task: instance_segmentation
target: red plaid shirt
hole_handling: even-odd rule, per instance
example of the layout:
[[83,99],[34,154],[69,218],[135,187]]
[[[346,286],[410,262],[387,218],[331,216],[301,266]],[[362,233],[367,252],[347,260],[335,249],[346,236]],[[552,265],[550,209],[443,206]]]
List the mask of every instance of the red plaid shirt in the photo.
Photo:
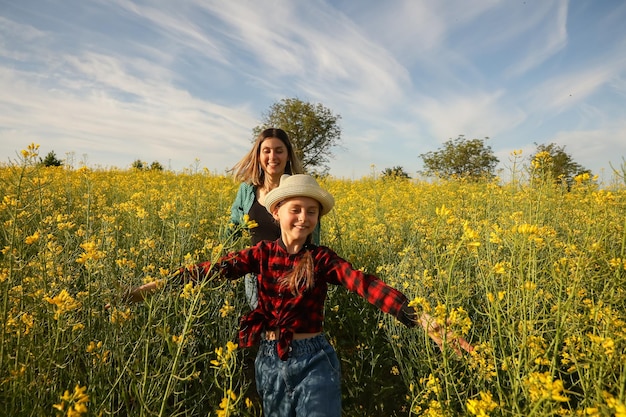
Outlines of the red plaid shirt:
[[[240,347],[249,347],[259,342],[262,332],[267,329],[279,329],[278,353],[281,359],[287,360],[289,348],[294,333],[313,333],[322,331],[324,315],[324,304],[327,294],[328,284],[342,285],[348,289],[357,293],[379,309],[396,317],[407,326],[413,326],[414,322],[403,314],[403,306],[408,299],[399,291],[387,285],[375,276],[353,269],[350,263],[340,257],[332,250],[324,246],[306,245],[298,254],[289,254],[283,243],[280,239],[276,241],[263,241],[250,248],[228,254],[217,264],[212,266],[209,262],[200,263],[187,272],[200,279],[216,273],[226,278],[235,279],[250,273],[258,274],[259,302],[257,308],[240,319],[239,343]],[[295,297],[287,288],[279,286],[279,278],[290,272],[306,251],[310,250],[314,261],[314,286]]]

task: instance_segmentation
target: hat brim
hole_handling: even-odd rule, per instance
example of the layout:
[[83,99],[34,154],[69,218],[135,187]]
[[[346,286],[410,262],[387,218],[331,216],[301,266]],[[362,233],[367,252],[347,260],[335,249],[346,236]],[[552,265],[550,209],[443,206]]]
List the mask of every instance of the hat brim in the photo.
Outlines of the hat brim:
[[334,205],[334,197],[319,186],[313,186],[297,184],[291,185],[282,185],[266,194],[265,203],[268,212],[273,213],[277,205],[277,204],[290,198],[301,197],[309,197],[319,202],[321,206],[320,213],[321,216],[326,214],[331,211]]

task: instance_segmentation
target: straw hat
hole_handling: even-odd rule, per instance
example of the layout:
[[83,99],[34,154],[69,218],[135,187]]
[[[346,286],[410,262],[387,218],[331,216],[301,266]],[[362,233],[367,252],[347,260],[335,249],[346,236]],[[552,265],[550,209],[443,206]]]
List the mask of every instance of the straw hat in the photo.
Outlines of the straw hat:
[[268,211],[272,213],[277,204],[289,198],[296,197],[309,197],[318,201],[321,205],[321,210],[320,215],[325,215],[334,207],[334,199],[332,195],[320,187],[316,180],[312,176],[304,174],[288,175],[286,174],[281,177],[279,186],[268,193],[265,197],[265,205]]

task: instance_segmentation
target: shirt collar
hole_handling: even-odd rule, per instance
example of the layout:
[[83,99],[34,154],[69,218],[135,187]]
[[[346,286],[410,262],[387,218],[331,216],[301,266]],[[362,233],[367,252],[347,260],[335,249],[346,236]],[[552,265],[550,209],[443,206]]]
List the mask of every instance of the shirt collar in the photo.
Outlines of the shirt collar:
[[[303,245],[303,246],[298,253],[298,254],[303,252],[306,250],[314,250],[317,246],[312,243],[308,242]],[[287,248],[282,239],[282,237],[279,237],[276,241],[277,245],[281,248],[286,252],[287,252]]]

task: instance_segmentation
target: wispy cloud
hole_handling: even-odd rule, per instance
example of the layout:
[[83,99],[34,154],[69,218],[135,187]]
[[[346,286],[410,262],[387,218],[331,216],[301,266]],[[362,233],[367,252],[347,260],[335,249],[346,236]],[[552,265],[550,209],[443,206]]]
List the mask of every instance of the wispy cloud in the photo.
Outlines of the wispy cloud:
[[567,72],[561,73],[545,79],[529,92],[529,100],[528,107],[538,112],[553,112],[558,113],[566,110],[572,106],[584,101],[604,86],[613,85],[620,79],[620,75],[626,71],[626,55],[614,55],[605,61]]
[[153,27],[154,32],[163,39],[167,40],[174,45],[170,51],[176,56],[176,50],[185,52],[189,50],[225,65],[229,63],[228,51],[217,37],[212,37],[211,32],[202,27],[194,13],[198,8],[189,2],[175,3],[162,3],[157,6],[153,3],[134,2],[127,0],[114,0],[113,4],[118,6],[129,15],[131,19],[136,19],[143,25]]
[[322,4],[314,8],[307,3],[282,2],[271,6],[259,3],[241,5],[236,2],[231,2],[226,6],[214,11],[231,28],[230,37],[237,48],[246,52],[257,67],[248,67],[251,76],[266,79],[272,79],[277,83],[285,83],[282,89],[295,85],[306,95],[315,99],[325,100],[330,96],[347,103],[353,102],[379,109],[386,104],[398,99],[403,93],[403,87],[410,83],[409,74],[387,51],[364,35],[363,31],[343,15]]
[[[0,69],[0,82],[3,86],[3,96],[0,100],[0,126],[12,126],[2,136],[17,146],[21,143],[54,141],[54,147],[100,154],[129,152],[133,157],[175,159],[179,169],[201,155],[208,159],[206,162],[221,169],[237,160],[242,148],[249,146],[250,131],[256,120],[247,106],[227,107],[195,98],[187,91],[179,89],[167,81],[168,77],[167,69],[152,66],[144,60],[87,53],[83,55],[58,57],[52,77],[59,79],[52,87],[49,81],[42,82],[41,75],[23,71]],[[114,161],[104,159],[103,164],[113,165]],[[171,149],[177,149],[173,156]],[[224,159],[224,154],[232,155]]]
[[501,99],[504,92],[483,93],[476,91],[472,96],[459,95],[435,99],[431,98],[425,99],[415,110],[421,120],[430,126],[430,132],[442,141],[462,135],[474,138],[478,137],[497,136],[502,132],[516,128],[525,118],[525,113],[520,109],[513,106],[504,107]]
[[521,59],[516,60],[505,71],[508,77],[518,77],[537,67],[567,46],[568,37],[567,28],[568,6],[569,0],[561,0],[556,2],[548,2],[530,5],[527,10],[534,10],[518,21],[527,22],[523,24],[516,24],[511,26],[517,35],[526,37],[529,41],[523,43],[520,52]]

